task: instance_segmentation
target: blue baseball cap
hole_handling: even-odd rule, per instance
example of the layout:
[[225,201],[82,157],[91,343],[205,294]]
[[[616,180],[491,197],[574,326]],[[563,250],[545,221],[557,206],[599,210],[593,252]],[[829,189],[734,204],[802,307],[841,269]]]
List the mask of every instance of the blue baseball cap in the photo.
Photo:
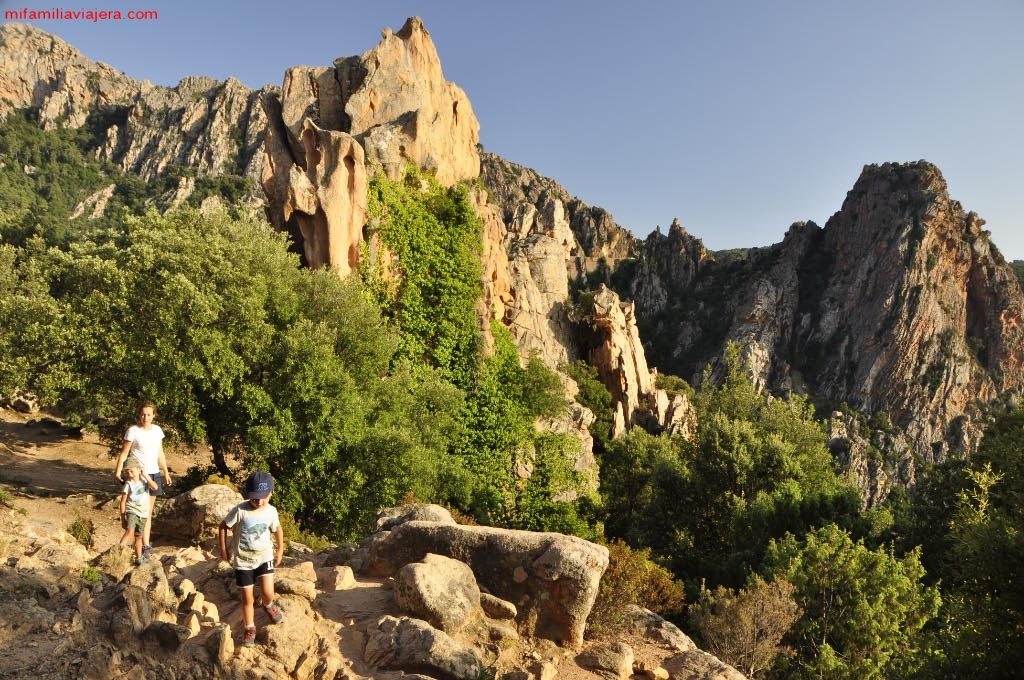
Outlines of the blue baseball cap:
[[262,471],[255,471],[246,480],[243,487],[243,496],[247,499],[263,499],[269,497],[274,488],[274,479],[269,473]]

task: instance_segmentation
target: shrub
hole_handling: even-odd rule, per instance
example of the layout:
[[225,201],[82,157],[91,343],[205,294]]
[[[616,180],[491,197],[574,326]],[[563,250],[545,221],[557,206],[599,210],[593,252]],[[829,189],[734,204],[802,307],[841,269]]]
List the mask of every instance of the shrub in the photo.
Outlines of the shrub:
[[101,572],[91,566],[87,566],[81,571],[80,576],[85,582],[92,584],[97,583],[102,578]]
[[734,666],[752,680],[771,667],[776,657],[781,654],[792,655],[792,650],[780,643],[802,613],[793,596],[796,587],[782,578],[767,582],[755,575],[746,588],[736,591],[720,586],[713,591],[703,588],[699,600],[691,609],[691,619],[700,632],[706,650]]
[[308,547],[314,551],[321,551],[333,545],[327,538],[305,530],[301,529],[293,515],[287,511],[279,508],[279,516],[286,542],[293,542],[300,543]]
[[67,532],[87,548],[92,548],[94,543],[93,539],[95,531],[94,523],[90,519],[79,517],[67,527]]
[[628,605],[636,605],[647,608],[664,617],[670,617],[681,613],[684,603],[684,592],[682,584],[674,580],[670,572],[653,561],[649,549],[634,550],[621,540],[614,540],[609,545],[609,565],[601,579],[598,595],[588,621],[587,637],[608,638],[621,633],[625,630],[629,618]]

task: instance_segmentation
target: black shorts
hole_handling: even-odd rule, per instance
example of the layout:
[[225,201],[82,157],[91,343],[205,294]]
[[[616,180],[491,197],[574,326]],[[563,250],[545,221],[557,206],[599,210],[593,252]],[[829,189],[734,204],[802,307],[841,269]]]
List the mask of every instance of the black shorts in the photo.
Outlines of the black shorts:
[[161,472],[146,475],[156,484],[156,489],[149,488],[149,492],[150,496],[159,496],[163,495],[163,478]]
[[249,587],[253,586],[258,578],[267,575],[273,575],[274,571],[274,564],[272,559],[253,569],[246,570],[236,569],[235,574],[236,585],[240,587]]

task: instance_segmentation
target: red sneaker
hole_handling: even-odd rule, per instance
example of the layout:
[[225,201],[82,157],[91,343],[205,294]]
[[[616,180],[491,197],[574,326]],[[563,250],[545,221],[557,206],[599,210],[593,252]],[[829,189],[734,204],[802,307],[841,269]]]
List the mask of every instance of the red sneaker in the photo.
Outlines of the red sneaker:
[[255,645],[255,638],[256,630],[254,626],[250,628],[245,628],[243,640],[242,642],[243,646],[250,647]]
[[281,622],[283,618],[280,608],[275,603],[271,602],[271,603],[263,606],[264,609],[271,621],[276,624]]

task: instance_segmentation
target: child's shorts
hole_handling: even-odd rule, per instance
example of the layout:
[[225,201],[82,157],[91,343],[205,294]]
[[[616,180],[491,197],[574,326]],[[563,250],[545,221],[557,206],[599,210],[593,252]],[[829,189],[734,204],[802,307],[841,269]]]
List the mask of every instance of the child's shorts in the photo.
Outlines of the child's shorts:
[[126,529],[133,530],[133,533],[137,535],[142,535],[144,531],[147,521],[147,517],[141,517],[133,513],[126,513],[125,517],[126,525]]
[[273,559],[261,564],[254,569],[247,570],[235,569],[235,575],[236,585],[239,587],[250,587],[254,585],[257,579],[265,575],[273,575],[274,571],[274,566]]

